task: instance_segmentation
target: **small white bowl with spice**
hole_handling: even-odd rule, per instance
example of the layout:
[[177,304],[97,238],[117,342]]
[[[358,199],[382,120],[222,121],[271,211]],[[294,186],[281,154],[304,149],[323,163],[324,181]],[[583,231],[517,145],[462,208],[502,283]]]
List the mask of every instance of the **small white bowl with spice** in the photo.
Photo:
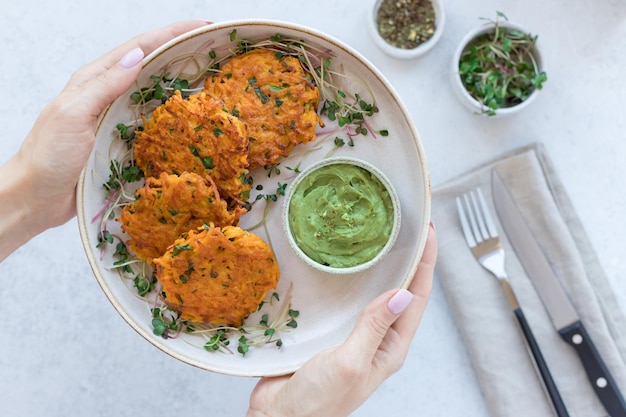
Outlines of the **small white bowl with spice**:
[[439,40],[443,32],[445,24],[445,11],[441,0],[372,0],[373,7],[369,10],[367,20],[372,37],[377,46],[390,56],[401,59],[409,59],[419,57],[431,49]]

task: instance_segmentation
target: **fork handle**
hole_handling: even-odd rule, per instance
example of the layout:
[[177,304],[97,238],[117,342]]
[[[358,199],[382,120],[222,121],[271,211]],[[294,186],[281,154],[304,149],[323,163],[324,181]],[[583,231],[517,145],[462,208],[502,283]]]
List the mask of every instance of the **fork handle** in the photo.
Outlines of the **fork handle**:
[[569,417],[567,410],[554,381],[544,358],[538,344],[522,310],[521,307],[517,307],[513,311],[520,325],[522,331],[525,337],[543,381],[548,394],[552,402],[554,409],[558,417]]

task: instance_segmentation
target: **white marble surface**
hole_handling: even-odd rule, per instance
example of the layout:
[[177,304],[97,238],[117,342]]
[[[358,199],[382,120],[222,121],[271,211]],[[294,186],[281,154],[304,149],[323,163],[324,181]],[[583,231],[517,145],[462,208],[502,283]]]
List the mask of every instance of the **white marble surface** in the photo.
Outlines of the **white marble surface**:
[[[2,61],[0,164],[14,154],[42,107],[58,93],[74,70],[138,33],[187,17],[217,21],[256,17],[289,20],[327,32],[356,48],[382,71],[399,92],[414,117],[429,159],[433,186],[503,152],[534,141],[544,142],[620,298],[626,300],[626,259],[623,254],[626,231],[626,164],[626,141],[624,109],[626,102],[626,2],[619,0],[599,0],[595,2],[487,0],[445,0],[447,19],[444,35],[435,48],[422,58],[404,62],[387,57],[371,43],[364,20],[370,0],[265,1],[157,0],[1,1],[0,6],[0,54]],[[254,380],[213,374],[190,367],[163,354],[131,330],[112,308],[93,278],[82,249],[75,220],[35,238],[0,265],[0,416],[81,416],[244,415]],[[503,120],[484,119],[469,113],[454,97],[448,81],[451,57],[458,42],[483,16],[492,17],[497,9],[540,35],[550,76],[543,95],[519,116]],[[436,282],[430,304],[403,369],[387,381],[354,415],[437,416],[484,417],[488,414],[440,284]]]

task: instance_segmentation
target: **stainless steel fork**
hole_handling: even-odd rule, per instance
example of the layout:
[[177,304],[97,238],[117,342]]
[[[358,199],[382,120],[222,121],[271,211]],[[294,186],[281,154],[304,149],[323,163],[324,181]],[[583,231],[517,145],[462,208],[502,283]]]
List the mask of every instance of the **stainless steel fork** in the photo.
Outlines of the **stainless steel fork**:
[[505,269],[505,253],[501,246],[496,228],[491,217],[482,193],[480,189],[467,193],[462,196],[463,202],[459,196],[456,201],[462,228],[466,241],[472,252],[482,266],[504,282],[508,278]]
[[544,383],[544,387],[551,401],[557,416],[562,417],[568,417],[569,415],[534,336],[511,286],[505,268],[505,253],[501,245],[497,230],[481,190],[478,188],[456,198],[456,202],[461,225],[466,241],[471,251],[480,264],[498,278],[501,284],[508,302],[518,322],[532,354],[537,369]]

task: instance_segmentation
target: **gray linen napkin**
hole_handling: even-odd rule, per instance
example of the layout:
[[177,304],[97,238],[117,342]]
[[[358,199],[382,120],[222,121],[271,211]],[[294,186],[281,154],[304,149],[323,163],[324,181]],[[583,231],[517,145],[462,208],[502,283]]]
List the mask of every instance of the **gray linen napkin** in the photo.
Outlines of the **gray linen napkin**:
[[491,172],[495,168],[508,186],[529,226],[546,252],[556,274],[622,391],[626,393],[626,318],[604,274],[593,249],[546,152],[542,145],[534,144],[514,151],[434,189],[432,211],[439,238],[438,275],[442,281],[448,300],[474,366],[481,389],[492,415],[500,417],[529,416],[553,416],[552,412],[522,335],[497,280],[479,265],[467,247],[460,228],[455,202],[456,196],[480,186],[494,215],[507,258],[506,265],[511,283],[540,346],[571,417],[598,417],[607,415],[591,387],[578,357],[572,348],[563,341],[553,327],[545,309],[509,243],[497,218],[491,197]]

